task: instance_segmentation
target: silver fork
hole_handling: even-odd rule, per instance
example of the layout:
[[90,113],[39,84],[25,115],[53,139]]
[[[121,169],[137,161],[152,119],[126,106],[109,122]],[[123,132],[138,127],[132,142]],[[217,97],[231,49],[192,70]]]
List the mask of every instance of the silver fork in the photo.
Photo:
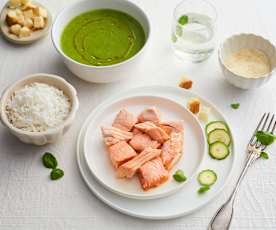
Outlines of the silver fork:
[[248,169],[260,156],[261,152],[265,150],[267,146],[263,145],[256,139],[256,135],[257,131],[264,131],[269,132],[273,134],[276,126],[276,123],[274,113],[271,117],[270,113],[264,113],[247,146],[246,152],[248,154],[246,162],[236,184],[229,198],[217,211],[210,222],[207,230],[229,230],[233,215],[235,198],[242,180],[244,177]]

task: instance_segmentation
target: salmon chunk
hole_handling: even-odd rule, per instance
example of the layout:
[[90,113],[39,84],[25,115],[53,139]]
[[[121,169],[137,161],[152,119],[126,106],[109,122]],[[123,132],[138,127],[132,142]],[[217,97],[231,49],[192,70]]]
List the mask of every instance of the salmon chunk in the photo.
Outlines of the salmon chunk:
[[139,123],[135,125],[135,129],[136,128],[147,134],[151,137],[151,139],[158,141],[159,143],[163,143],[167,140],[169,139],[169,135],[162,129],[154,124],[154,123],[147,121],[148,122]]
[[140,133],[136,133],[138,134],[135,134],[129,143],[136,151],[140,152],[144,150],[145,148],[149,147],[154,148],[158,148],[160,145],[161,144],[156,141],[152,140],[147,134]]
[[181,132],[172,132],[170,140],[169,140],[164,143],[162,147],[162,151],[161,156],[163,164],[165,167],[168,170],[172,168],[180,158],[182,156],[183,140],[183,133]]
[[170,135],[173,131],[176,132],[183,132],[183,122],[181,121],[161,121],[159,127],[161,128],[167,133]]
[[131,132],[126,131],[119,129],[115,127],[101,127],[103,138],[104,136],[104,141],[106,144],[108,146],[112,144],[116,143],[120,141],[127,141],[131,139],[132,139],[133,135]]
[[157,127],[154,123],[147,121],[148,122],[139,123],[134,126],[135,128],[143,132],[147,132],[147,130],[151,129],[149,128],[153,128]]
[[169,178],[169,174],[167,170],[164,167],[162,163],[162,161],[160,157],[158,157],[154,159],[150,161],[149,161],[139,168],[138,172],[138,176],[143,189],[146,191],[150,189],[151,188],[157,187],[161,184],[165,182]]
[[112,125],[112,126],[126,131],[130,131],[137,122],[137,118],[131,113],[127,110],[126,109],[122,109],[117,115]]
[[118,168],[117,175],[120,178],[125,178],[123,177],[129,178],[133,177],[137,170],[144,164],[150,160],[158,156],[160,156],[161,152],[161,150],[159,149],[153,149],[149,147],[150,148],[147,148],[142,152],[138,155],[133,158],[129,161],[125,163]]
[[121,166],[121,165],[135,157],[137,154],[131,146],[124,141],[121,141],[109,147],[108,149],[110,156],[111,161],[114,167],[117,168]]
[[155,108],[157,107],[151,107],[149,108],[148,108],[141,112],[139,116],[138,117],[139,122],[143,122],[150,121],[157,124],[160,122],[160,112]]

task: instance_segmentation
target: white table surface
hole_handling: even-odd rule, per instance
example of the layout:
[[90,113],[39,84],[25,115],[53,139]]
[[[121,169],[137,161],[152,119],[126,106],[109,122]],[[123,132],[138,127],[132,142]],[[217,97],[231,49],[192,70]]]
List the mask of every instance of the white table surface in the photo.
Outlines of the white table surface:
[[[134,0],[147,11],[152,23],[152,37],[144,59],[143,67],[131,79],[118,83],[100,85],[96,84],[89,84],[72,75],[64,65],[52,46],[50,36],[39,42],[30,46],[20,47],[12,45],[0,38],[0,91],[13,82],[28,74],[42,72],[61,75],[76,87],[80,101],[80,108],[77,118],[69,132],[55,144],[42,147],[38,147],[22,144],[1,125],[0,130],[0,230],[18,229],[23,230],[65,229],[88,230],[108,230],[140,229],[155,230],[196,230],[205,229],[211,217],[216,210],[226,199],[231,190],[245,159],[244,148],[255,126],[263,111],[276,111],[276,79],[272,80],[261,89],[246,91],[239,90],[225,82],[219,68],[216,52],[209,60],[199,64],[193,64],[182,62],[174,56],[170,47],[170,35],[172,12],[179,0]],[[148,221],[132,218],[119,213],[106,206],[91,193],[83,181],[77,167],[75,150],[77,136],[82,124],[89,113],[98,104],[116,92],[133,87],[153,84],[176,85],[182,75],[187,75],[194,80],[193,90],[216,104],[228,117],[236,140],[238,160],[232,180],[223,193],[214,201],[198,212],[182,218],[166,221]],[[270,160],[261,160],[255,164],[248,174],[242,186],[236,201],[234,218],[231,229],[245,230],[250,229],[276,229],[276,144],[268,149],[271,155]],[[219,15],[218,21],[219,27],[218,33],[220,41],[233,33],[246,32],[252,32],[260,34],[268,38],[275,43],[276,37],[275,17],[276,1],[270,0],[230,0],[213,0]],[[52,181],[48,179],[49,171],[42,166],[41,157],[44,151],[50,151],[56,154],[61,166],[65,171],[65,177],[58,181]],[[41,0],[42,4],[47,4],[54,16],[61,9],[68,4],[70,0]],[[236,101],[241,103],[240,110],[232,110],[229,105]],[[5,2],[1,0],[0,5],[3,6]]]

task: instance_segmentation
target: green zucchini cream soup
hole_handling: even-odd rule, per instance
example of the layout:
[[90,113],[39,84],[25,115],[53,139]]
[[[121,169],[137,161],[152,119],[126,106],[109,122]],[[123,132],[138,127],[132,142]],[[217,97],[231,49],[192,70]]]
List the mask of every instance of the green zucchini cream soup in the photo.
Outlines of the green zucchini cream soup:
[[89,65],[98,66],[105,66],[119,63],[135,55],[144,45],[146,40],[144,31],[140,23],[130,15],[119,11],[108,9],[99,9],[84,13],[72,19],[65,28],[61,37],[61,46],[64,53],[71,58],[78,62]]

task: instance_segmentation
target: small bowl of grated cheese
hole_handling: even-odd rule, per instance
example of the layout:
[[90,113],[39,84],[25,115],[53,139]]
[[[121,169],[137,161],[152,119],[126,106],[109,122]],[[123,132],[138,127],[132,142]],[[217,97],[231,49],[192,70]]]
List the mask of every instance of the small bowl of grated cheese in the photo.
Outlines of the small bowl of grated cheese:
[[38,145],[42,145],[55,142],[57,140],[69,129],[76,115],[79,105],[76,89],[61,77],[54,75],[38,73],[26,77],[8,87],[2,94],[0,108],[0,117],[3,124],[16,136],[23,142],[26,143]]
[[252,34],[237,34],[239,35],[234,35],[224,41],[220,47],[219,52],[219,61],[224,75],[227,81],[233,85],[239,88],[246,89],[256,88],[261,86],[270,80],[272,76],[275,71],[276,65],[276,49],[274,45],[268,40],[260,36]]

